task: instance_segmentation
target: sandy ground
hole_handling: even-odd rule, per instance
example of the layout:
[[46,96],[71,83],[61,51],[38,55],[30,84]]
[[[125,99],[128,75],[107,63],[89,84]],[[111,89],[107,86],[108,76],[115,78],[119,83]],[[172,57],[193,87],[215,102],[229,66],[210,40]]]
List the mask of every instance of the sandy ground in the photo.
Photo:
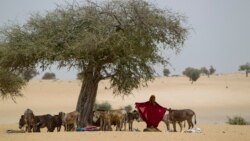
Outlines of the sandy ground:
[[[6,130],[11,129],[18,130],[18,121],[21,114],[23,114],[25,109],[29,108],[33,110],[36,115],[47,114],[56,114],[61,111],[66,112],[74,111],[81,86],[81,81],[51,80],[32,80],[23,90],[24,97],[16,99],[17,103],[15,103],[11,100],[0,101],[0,141],[13,141],[22,140],[31,141],[35,140],[39,141],[45,140],[49,141],[56,140],[78,140],[82,139],[95,141],[106,140],[112,141],[143,140],[148,141],[152,140],[163,141],[167,140],[171,141],[178,140],[191,140],[198,141],[202,140],[206,141],[211,140],[216,141],[236,141],[234,140],[246,141],[250,141],[250,126],[234,126],[225,124],[227,117],[240,116],[250,122],[250,78],[246,78],[244,74],[225,74],[223,75],[215,75],[210,77],[202,76],[198,81],[193,84],[185,77],[163,77],[157,78],[145,88],[143,87],[133,92],[133,95],[122,97],[112,95],[112,90],[107,89],[109,82],[105,81],[100,82],[97,98],[98,103],[106,101],[110,103],[114,109],[123,107],[129,105],[133,107],[135,102],[142,102],[147,101],[151,94],[154,94],[158,103],[165,107],[175,109],[181,109],[188,108],[192,109],[196,112],[198,124],[194,126],[200,128],[203,133],[180,133],[166,132],[166,128],[164,124],[160,123],[159,128],[163,131],[159,133],[153,132],[126,132],[128,131],[118,132],[113,131],[111,132],[60,132],[46,133],[44,129],[41,133],[29,133],[7,134]],[[135,122],[133,126],[141,131],[146,127],[144,122],[139,123]]]

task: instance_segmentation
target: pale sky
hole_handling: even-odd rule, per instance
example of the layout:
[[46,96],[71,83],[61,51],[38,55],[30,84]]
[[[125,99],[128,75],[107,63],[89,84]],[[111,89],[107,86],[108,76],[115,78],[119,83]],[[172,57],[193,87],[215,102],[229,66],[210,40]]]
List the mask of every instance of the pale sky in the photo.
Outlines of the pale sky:
[[[182,71],[187,67],[196,67],[194,68],[209,67],[211,64],[216,69],[216,73],[231,73],[238,72],[239,65],[245,64],[246,62],[250,62],[250,14],[250,0],[148,0],[163,8],[168,8],[187,17],[187,23],[192,29],[188,38],[181,52],[177,56],[172,52],[165,53],[169,55],[172,66],[170,69],[171,74],[182,74]],[[0,0],[0,26],[7,25],[13,22],[23,24],[29,17],[31,13],[38,12],[43,12],[47,10],[53,10],[57,4],[63,3],[67,0]],[[75,79],[77,71],[75,70],[69,72],[65,70],[60,71],[52,69],[51,71],[55,73],[58,79]],[[162,68],[158,66],[156,69],[159,74],[162,74]],[[43,73],[36,77],[36,79],[40,79]]]

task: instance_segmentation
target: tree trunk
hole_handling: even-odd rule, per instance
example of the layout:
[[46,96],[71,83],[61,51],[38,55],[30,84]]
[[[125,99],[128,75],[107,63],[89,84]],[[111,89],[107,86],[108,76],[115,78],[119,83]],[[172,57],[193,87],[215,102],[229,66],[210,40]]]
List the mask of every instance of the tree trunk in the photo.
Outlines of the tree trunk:
[[76,111],[80,112],[80,120],[78,124],[79,127],[84,127],[89,124],[92,123],[92,115],[95,102],[97,93],[98,85],[99,81],[98,76],[95,76],[91,74],[90,74],[85,78],[84,79],[81,88],[81,90],[79,95],[77,104],[76,109]]

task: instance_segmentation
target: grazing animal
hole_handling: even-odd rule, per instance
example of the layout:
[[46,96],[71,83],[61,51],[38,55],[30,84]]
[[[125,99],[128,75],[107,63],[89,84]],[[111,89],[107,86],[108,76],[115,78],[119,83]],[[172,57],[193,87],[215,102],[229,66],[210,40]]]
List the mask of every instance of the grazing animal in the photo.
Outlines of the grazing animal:
[[178,122],[187,121],[188,125],[188,129],[193,128],[194,126],[193,122],[192,121],[193,115],[194,117],[194,122],[196,125],[196,115],[194,111],[190,109],[174,110],[173,111],[170,107],[169,112],[168,120],[172,122],[173,124],[174,132],[176,132],[176,122]]
[[121,109],[118,110],[113,110],[105,111],[101,110],[100,112],[100,110],[94,111],[93,118],[93,122],[94,120],[95,124],[98,119],[100,120],[100,125],[101,129],[111,130],[110,127],[106,127],[104,128],[101,126],[107,126],[105,125],[109,126],[109,121],[111,126],[112,125],[116,126],[116,131],[121,131],[121,130],[123,126],[124,123],[124,128],[126,131],[126,124],[127,112],[125,110]]
[[[35,121],[34,124],[30,126],[30,130],[33,129],[33,132],[40,132],[40,128],[48,127],[47,128],[47,132],[53,132],[55,127],[54,126],[54,120],[52,116],[48,114],[44,115],[34,116]],[[19,122],[19,127],[20,129],[24,127],[25,125],[25,131],[28,131],[28,127],[24,119],[24,115],[21,115]]]
[[53,125],[51,125],[55,127],[53,128],[57,128],[57,132],[59,132],[61,128],[62,124],[62,120],[61,116],[62,118],[62,113],[57,114],[59,115],[54,115],[53,118]]
[[66,113],[59,113],[61,114],[62,124],[63,126],[64,124],[65,130],[66,131],[70,131],[69,129],[71,128],[69,126],[73,124],[74,125],[72,129],[70,130],[73,131],[71,130],[76,130],[79,120],[80,116],[80,113],[76,111],[72,111],[74,112]]
[[139,122],[140,120],[140,116],[138,111],[134,110],[133,112],[128,112],[127,115],[127,120],[129,127],[129,131],[132,131],[133,129],[133,121],[136,120]]
[[112,131],[111,124],[111,120],[109,119],[111,119],[109,111],[94,111],[93,116],[93,120],[96,124],[99,119],[99,122],[100,130],[105,131]]
[[33,128],[33,132],[36,132],[38,130],[36,124],[36,119],[34,114],[32,110],[30,109],[26,109],[24,113],[23,119],[24,117],[24,123],[27,124],[27,131],[30,132],[31,132],[32,127]]
[[116,131],[121,131],[124,124],[124,130],[126,130],[126,122],[127,112],[125,110],[121,109],[117,110],[109,110],[110,119],[111,125],[116,125]]
[[53,116],[49,114],[45,114],[47,115],[43,115],[35,116],[36,120],[37,118],[36,122],[37,121],[36,125],[38,130],[36,131],[39,132],[40,132],[40,128],[45,128],[45,127],[47,128],[47,132],[53,132],[55,128],[55,124]]
[[[174,124],[173,123],[170,119],[169,121],[169,114],[166,112],[162,120],[165,124],[168,131],[172,131],[170,129],[170,124]],[[178,122],[180,121],[176,122],[179,124],[180,128],[180,132],[182,132],[183,127],[182,126],[182,122]],[[185,121],[183,121],[184,123],[184,128],[185,126]]]
[[25,128],[26,133],[28,130],[27,124],[24,119],[24,115],[21,115],[21,116],[19,120],[19,129],[22,129],[24,126]]

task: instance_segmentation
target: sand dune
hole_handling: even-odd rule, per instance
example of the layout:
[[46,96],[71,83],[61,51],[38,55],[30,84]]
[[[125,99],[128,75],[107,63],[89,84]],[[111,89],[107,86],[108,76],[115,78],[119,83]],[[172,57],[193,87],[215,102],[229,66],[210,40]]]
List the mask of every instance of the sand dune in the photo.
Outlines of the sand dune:
[[[4,131],[8,129],[18,129],[18,120],[26,108],[31,108],[36,115],[45,114],[56,114],[60,111],[69,112],[74,110],[80,90],[81,82],[76,80],[72,81],[60,80],[31,80],[27,86],[23,90],[24,97],[16,99],[17,103],[10,100],[1,101],[0,106],[0,140],[27,140],[76,140],[84,139],[93,141],[96,140],[133,140],[137,139],[150,140],[198,140],[233,140],[250,140],[250,126],[231,126],[225,124],[227,117],[241,116],[250,122],[250,79],[246,78],[244,74],[225,74],[223,75],[216,75],[209,77],[203,76],[195,83],[191,84],[186,77],[158,77],[145,88],[144,87],[133,91],[133,95],[122,97],[112,95],[112,90],[106,89],[109,85],[109,81],[102,81],[99,86],[97,98],[97,102],[102,102],[106,101],[110,103],[114,109],[130,105],[134,107],[134,103],[147,101],[151,94],[156,95],[156,101],[163,106],[168,108],[179,109],[188,108],[192,109],[196,112],[198,124],[195,126],[202,129],[202,134],[174,133],[166,132],[166,128],[164,124],[160,123],[159,128],[164,132],[158,133],[132,132],[74,132],[46,133],[46,132],[31,134],[8,134]],[[142,131],[146,123],[135,123],[134,127]]]

